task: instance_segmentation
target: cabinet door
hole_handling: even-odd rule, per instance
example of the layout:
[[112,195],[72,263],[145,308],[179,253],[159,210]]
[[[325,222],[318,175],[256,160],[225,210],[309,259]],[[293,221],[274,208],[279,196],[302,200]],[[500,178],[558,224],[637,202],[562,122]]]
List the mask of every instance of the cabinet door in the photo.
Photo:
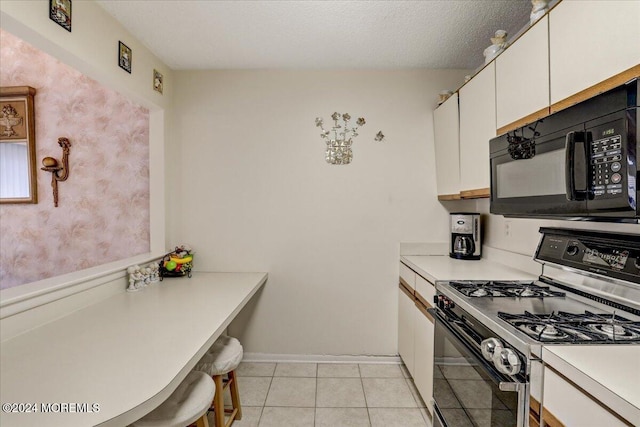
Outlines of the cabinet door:
[[549,55],[548,32],[548,17],[544,16],[503,53],[496,60],[496,115],[498,135],[517,127],[529,123],[547,115],[549,111]]
[[415,385],[419,392],[429,411],[432,413],[433,385],[434,342],[434,325],[433,320],[420,303],[416,301],[414,330],[415,342],[415,372],[413,376]]
[[626,425],[598,403],[558,375],[546,366],[544,370],[543,418],[549,426],[563,425],[568,426],[593,426],[622,427]]
[[413,298],[409,296],[403,288],[400,288],[398,292],[398,351],[402,360],[412,376],[414,375],[414,315],[415,307]]
[[436,170],[436,177],[437,191],[438,195],[456,195],[460,192],[459,123],[458,94],[456,92],[433,112]]
[[553,104],[605,80],[640,63],[640,2],[624,0],[564,0],[549,12],[551,103]]
[[489,140],[496,136],[495,60],[487,66],[460,89],[459,94],[460,118],[460,186],[462,192],[490,188]]
[[410,289],[415,290],[416,284],[416,273],[400,261],[399,265],[399,269],[400,281],[410,288]]

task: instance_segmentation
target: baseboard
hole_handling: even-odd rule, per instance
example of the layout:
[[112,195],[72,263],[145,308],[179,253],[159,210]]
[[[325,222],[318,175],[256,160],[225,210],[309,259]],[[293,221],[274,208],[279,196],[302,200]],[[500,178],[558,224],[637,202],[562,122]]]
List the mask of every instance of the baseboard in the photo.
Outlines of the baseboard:
[[380,364],[400,364],[401,360],[399,356],[380,355],[318,355],[294,354],[281,354],[261,353],[245,352],[243,358],[243,362],[276,362],[299,363],[357,363]]

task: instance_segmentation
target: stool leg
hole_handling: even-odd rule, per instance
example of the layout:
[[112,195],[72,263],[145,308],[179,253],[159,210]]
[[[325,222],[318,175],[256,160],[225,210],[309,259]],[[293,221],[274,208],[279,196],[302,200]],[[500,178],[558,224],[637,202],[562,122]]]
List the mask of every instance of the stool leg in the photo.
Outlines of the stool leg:
[[237,378],[234,370],[229,372],[228,375],[229,378],[232,383],[231,384],[230,392],[232,401],[232,405],[234,409],[237,409],[237,413],[235,419],[241,420],[242,416],[242,413],[240,400],[238,390]]
[[207,419],[207,414],[205,411],[205,414],[200,418],[196,421],[196,427],[209,427],[208,418]]
[[213,377],[216,387],[214,399],[215,423],[215,427],[225,427],[224,395],[224,388],[222,375],[215,375]]

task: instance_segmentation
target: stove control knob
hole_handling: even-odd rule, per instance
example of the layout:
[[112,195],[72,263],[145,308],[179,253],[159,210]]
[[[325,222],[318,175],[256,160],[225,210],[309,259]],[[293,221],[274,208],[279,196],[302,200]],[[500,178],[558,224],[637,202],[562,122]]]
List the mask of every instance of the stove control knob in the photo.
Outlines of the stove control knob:
[[486,360],[491,361],[493,360],[495,352],[501,350],[503,346],[499,339],[493,338],[489,338],[482,341],[481,346],[482,355]]
[[510,375],[514,375],[519,372],[521,367],[521,363],[519,358],[517,354],[512,350],[508,348],[501,348],[500,350],[495,352],[493,362],[499,372]]
[[579,250],[579,247],[575,245],[571,245],[567,247],[567,252],[570,256],[574,256],[578,254]]

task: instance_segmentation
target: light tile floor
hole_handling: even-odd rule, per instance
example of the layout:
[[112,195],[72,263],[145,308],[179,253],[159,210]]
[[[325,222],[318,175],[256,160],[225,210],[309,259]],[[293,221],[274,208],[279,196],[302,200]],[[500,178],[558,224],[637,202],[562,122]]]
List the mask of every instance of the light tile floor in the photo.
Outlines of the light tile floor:
[[[235,422],[234,427],[422,427],[431,427],[431,422],[424,403],[420,397],[408,372],[403,365],[385,364],[303,363],[259,363],[243,362],[236,371],[243,414],[242,420]],[[230,396],[225,396],[226,404],[230,403]],[[213,417],[210,413],[210,422],[213,427]]]

